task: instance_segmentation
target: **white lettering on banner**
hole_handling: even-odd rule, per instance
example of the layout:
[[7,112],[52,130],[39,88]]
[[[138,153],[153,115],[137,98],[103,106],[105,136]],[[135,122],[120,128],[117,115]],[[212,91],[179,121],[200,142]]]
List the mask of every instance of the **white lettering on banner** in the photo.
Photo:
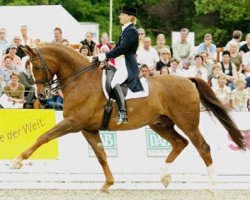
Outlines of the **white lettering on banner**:
[[172,150],[172,147],[170,143],[161,137],[149,128],[145,128],[147,141],[147,153],[148,157],[166,157],[168,153]]
[[[116,132],[114,131],[100,131],[100,135],[103,145],[104,148],[107,156],[110,157],[116,157],[118,156],[117,149],[117,143]],[[95,157],[95,154],[91,146],[89,145],[88,144],[89,150],[89,157]]]

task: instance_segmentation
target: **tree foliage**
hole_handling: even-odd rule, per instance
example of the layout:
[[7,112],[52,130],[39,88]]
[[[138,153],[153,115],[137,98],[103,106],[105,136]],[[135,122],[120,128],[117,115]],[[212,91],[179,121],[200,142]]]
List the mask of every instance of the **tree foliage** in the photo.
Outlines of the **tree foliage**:
[[[113,0],[113,38],[115,41],[118,37],[121,29],[118,17],[121,9],[123,5],[133,6],[138,8],[138,20],[137,27],[141,27],[145,28],[147,34],[155,41],[155,37],[160,33],[164,33],[167,38],[167,43],[170,44],[171,31],[178,31],[184,27],[188,28],[196,34],[196,45],[203,41],[203,37],[205,33],[211,33],[217,46],[223,46],[231,37],[233,30],[242,30],[242,32],[246,34],[250,29],[250,5],[249,0],[232,0],[228,1],[222,0],[132,0]],[[109,32],[109,0],[27,0],[0,0],[0,5],[44,5],[48,4],[53,5],[61,4],[73,16],[80,22],[98,22],[100,25],[100,32]]]

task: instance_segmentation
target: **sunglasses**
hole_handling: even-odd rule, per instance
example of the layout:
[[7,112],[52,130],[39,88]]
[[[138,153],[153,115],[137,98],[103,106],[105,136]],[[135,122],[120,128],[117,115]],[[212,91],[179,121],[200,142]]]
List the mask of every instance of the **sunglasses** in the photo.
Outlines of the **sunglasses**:
[[144,35],[144,33],[139,33],[139,35]]

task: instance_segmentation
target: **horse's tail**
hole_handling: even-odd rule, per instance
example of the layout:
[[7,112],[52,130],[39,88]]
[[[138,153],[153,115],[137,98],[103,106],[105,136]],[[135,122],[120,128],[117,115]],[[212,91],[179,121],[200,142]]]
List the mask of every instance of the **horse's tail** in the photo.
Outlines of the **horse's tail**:
[[221,104],[221,103],[214,93],[212,89],[208,86],[206,82],[199,78],[195,78],[191,77],[192,78],[188,78],[195,84],[200,96],[200,99],[205,108],[210,112],[212,112],[215,116],[225,128],[228,132],[230,135],[232,139],[240,148],[245,150],[246,149],[246,145],[245,140],[240,131],[231,117],[228,112],[225,106]]

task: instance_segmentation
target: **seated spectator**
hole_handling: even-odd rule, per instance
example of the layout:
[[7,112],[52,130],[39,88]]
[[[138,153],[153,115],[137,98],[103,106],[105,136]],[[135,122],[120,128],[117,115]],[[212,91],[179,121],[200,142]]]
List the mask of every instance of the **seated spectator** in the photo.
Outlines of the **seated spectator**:
[[199,44],[198,50],[197,54],[199,54],[204,51],[206,51],[208,55],[208,58],[210,58],[216,61],[217,57],[216,59],[216,48],[215,44],[212,43],[212,35],[208,33],[206,34],[205,34],[204,38],[204,42]]
[[162,75],[169,75],[169,71],[167,66],[165,66],[161,68],[160,73]]
[[68,46],[69,46],[69,41],[67,39],[63,39],[62,42],[63,45]]
[[229,47],[230,57],[230,58],[229,62],[234,63],[236,67],[237,72],[240,73],[241,73],[242,63],[242,58],[239,54],[238,51],[238,47],[237,43],[233,42],[232,41]]
[[[47,101],[46,99],[45,108],[51,108],[56,110],[59,111],[63,110],[63,95],[61,89],[57,89],[55,92],[51,92],[51,96]],[[52,86],[54,88],[58,86],[58,84],[56,84]],[[54,76],[54,79],[58,78],[56,77],[58,76]]]
[[79,45],[80,45],[80,49],[83,45],[87,45],[89,47],[91,56],[95,56],[97,55],[96,44],[93,40],[93,33],[91,32],[87,32],[86,35],[86,39],[82,40]]
[[160,55],[160,52],[162,48],[167,48],[169,51],[170,53],[170,47],[166,45],[165,44],[165,35],[163,34],[158,34],[156,44],[157,42],[157,45],[153,47],[157,50],[158,55]]
[[31,70],[30,63],[28,60],[25,65],[25,70],[19,73],[19,82],[25,86],[25,94],[24,94],[26,102],[24,105],[24,108],[33,108],[33,103],[35,99],[35,88],[34,81]]
[[92,62],[92,58],[90,50],[88,46],[86,45],[82,45],[80,49],[79,50],[79,51],[83,56],[88,58],[90,62]]
[[227,80],[227,86],[229,86],[232,91],[235,87],[234,83],[232,82],[235,81],[238,77],[236,67],[233,63],[229,62],[230,58],[230,52],[228,51],[224,51],[222,54],[222,61],[218,63],[221,66],[222,72],[226,74]]
[[203,64],[207,71],[208,75],[208,79],[210,79],[212,75],[212,68],[214,67],[214,63],[213,59],[209,58],[208,57],[208,53],[205,51],[201,52],[200,54],[203,58]]
[[143,48],[141,48],[137,50],[137,59],[138,63],[142,65],[142,64],[146,64],[149,68],[150,71],[155,71],[156,67],[156,63],[159,61],[159,57],[157,52],[151,45],[151,39],[149,37],[145,37],[143,43]]
[[[17,48],[17,50],[16,55],[22,59],[24,57],[28,55],[23,51],[22,47],[23,49],[24,47],[25,46],[21,45],[21,38],[18,36],[14,36],[13,40],[13,44],[15,44]],[[9,49],[10,49],[9,47],[6,51],[6,55],[7,54],[9,53]]]
[[0,28],[0,57],[5,54],[7,49],[10,45],[9,41],[6,39],[6,33],[7,35],[6,30],[5,28]]
[[242,63],[243,61],[242,66],[243,72],[246,78],[247,83],[247,87],[250,87],[250,51],[247,51],[249,52],[243,54]]
[[160,72],[161,68],[165,66],[170,67],[170,63],[171,57],[170,50],[167,48],[162,48],[160,51],[160,59],[156,64],[156,71],[159,72]]
[[145,30],[143,28],[139,28],[138,30],[139,38],[139,44],[138,49],[141,48],[143,48],[143,41],[146,35]]
[[101,43],[96,46],[97,54],[101,53],[100,52],[100,48],[104,45],[108,46],[109,50],[113,49],[112,48],[112,45],[108,43],[109,39],[108,35],[105,31],[104,33],[102,33],[101,39]]
[[17,46],[15,44],[11,44],[9,49],[9,53],[4,55],[2,58],[1,63],[1,67],[3,68],[5,63],[4,62],[6,56],[7,56],[11,58],[13,62],[13,65],[20,67],[20,71],[21,70],[22,64],[21,59],[20,57],[16,55],[17,51]]
[[[108,45],[102,45],[99,51],[101,52],[99,53],[106,53],[110,51],[110,49]],[[108,61],[108,65],[112,65],[115,66],[115,60],[116,59],[112,58]]]
[[4,66],[1,70],[1,76],[4,84],[8,84],[10,81],[10,77],[11,73],[13,70],[18,71],[20,71],[20,67],[18,67],[14,65],[13,66],[13,62],[12,60],[9,56],[5,56],[4,59]]
[[250,34],[249,32],[246,36],[246,44],[242,45],[240,48],[240,54],[243,58],[243,54],[249,52],[250,50]]
[[211,87],[215,87],[218,86],[218,78],[221,73],[223,73],[221,69],[221,66],[219,64],[215,64],[213,68],[212,69],[212,75],[209,80],[209,84]]
[[218,85],[214,85],[212,88],[214,92],[223,105],[224,105],[229,108],[230,98],[231,90],[227,85],[226,87],[227,79],[227,78],[225,74],[221,73],[218,77]]
[[241,44],[240,46],[240,42],[242,38],[242,32],[239,30],[235,30],[233,33],[233,37],[226,45],[224,49],[225,50],[230,51],[230,46],[233,42],[234,43],[237,45],[236,50],[238,54],[239,52],[239,51]]
[[51,43],[58,43],[62,44],[63,39],[63,35],[62,30],[60,27],[56,27],[54,30],[54,38]]
[[10,75],[11,80],[10,81],[7,85],[4,86],[4,93],[9,97],[8,100],[12,102],[13,102],[13,106],[9,107],[12,108],[21,108],[23,107],[23,103],[25,103],[24,96],[25,86],[18,82],[19,77],[19,73],[17,71],[13,70]]
[[27,25],[21,25],[20,31],[22,36],[21,37],[21,45],[33,45],[33,40],[32,38],[28,36],[28,29]]
[[40,45],[41,44],[41,40],[39,38],[35,38],[33,43],[33,47],[34,45],[35,47]]
[[186,72],[185,76],[194,77],[202,78],[203,80],[207,82],[208,78],[207,80],[208,75],[207,77],[207,71],[205,67],[203,65],[203,57],[200,55],[196,55],[195,58],[195,64],[190,67]]
[[183,76],[182,70],[178,69],[180,68],[178,67],[180,62],[175,58],[173,58],[172,60],[171,58],[170,65],[171,65],[169,69],[169,74],[172,75],[176,75]]
[[0,97],[2,95],[2,91],[5,84],[4,84],[1,74],[0,77]]
[[247,104],[249,99],[248,92],[245,88],[246,84],[246,81],[243,79],[237,79],[235,82],[236,87],[232,92],[232,105],[234,110],[240,112],[247,112],[248,110]]
[[148,78],[149,76],[149,68],[146,64],[142,64],[144,65],[141,65],[139,73],[139,77],[141,77]]
[[63,110],[63,95],[61,90],[59,90],[57,91],[52,93],[50,98],[47,100],[46,101],[45,108],[55,109],[55,110],[59,111]]
[[191,63],[191,61],[193,58],[192,54],[191,53],[191,45],[187,40],[189,32],[189,29],[185,28],[182,28],[180,32],[180,40],[176,42],[173,46],[173,57],[180,61],[181,68],[184,67],[182,68],[188,69]]

